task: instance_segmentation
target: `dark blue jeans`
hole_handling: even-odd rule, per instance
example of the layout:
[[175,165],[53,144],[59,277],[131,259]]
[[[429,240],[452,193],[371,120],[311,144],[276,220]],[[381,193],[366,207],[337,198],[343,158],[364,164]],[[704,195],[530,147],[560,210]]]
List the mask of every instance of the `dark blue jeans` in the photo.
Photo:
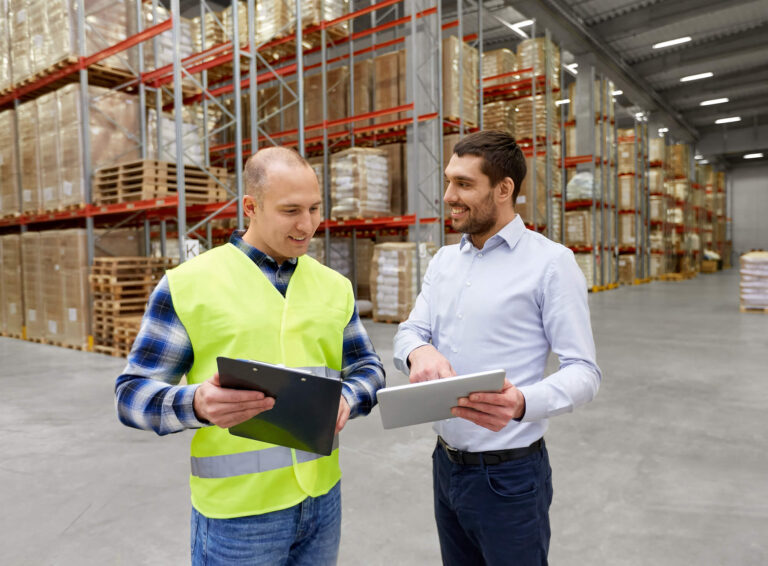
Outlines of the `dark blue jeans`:
[[309,497],[294,507],[265,514],[231,519],[209,519],[192,508],[191,526],[192,566],[234,566],[238,565],[289,566],[331,566],[336,564],[340,540],[341,516],[340,482],[325,495],[315,498]]
[[501,565],[530,566],[546,565],[550,538],[549,508],[553,497],[550,465],[546,448],[527,457],[489,466],[478,466],[453,464],[439,444],[433,454],[433,477],[435,513],[443,564],[447,566],[497,566]]

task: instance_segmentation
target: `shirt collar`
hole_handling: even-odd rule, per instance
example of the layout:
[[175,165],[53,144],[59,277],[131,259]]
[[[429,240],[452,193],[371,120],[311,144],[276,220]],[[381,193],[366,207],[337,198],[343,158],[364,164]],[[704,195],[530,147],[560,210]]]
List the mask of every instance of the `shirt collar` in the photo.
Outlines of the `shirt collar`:
[[[266,264],[270,264],[277,268],[279,267],[275,259],[253,246],[247,243],[243,238],[246,230],[234,230],[230,238],[230,243],[239,249],[244,253],[259,266]],[[289,258],[281,265],[285,266],[287,264],[293,266],[297,264],[298,259],[294,257],[295,258]]]
[[[499,246],[502,242],[506,242],[510,250],[513,249],[522,236],[526,229],[525,225],[519,214],[516,214],[515,218],[487,240],[482,251],[489,251]],[[459,244],[460,251],[467,252],[474,247],[468,234],[463,234]]]

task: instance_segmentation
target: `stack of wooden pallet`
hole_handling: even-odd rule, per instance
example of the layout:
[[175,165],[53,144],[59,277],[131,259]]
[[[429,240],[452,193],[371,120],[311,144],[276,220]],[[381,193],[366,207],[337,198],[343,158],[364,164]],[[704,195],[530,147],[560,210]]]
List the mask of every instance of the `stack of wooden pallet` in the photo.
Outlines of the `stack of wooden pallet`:
[[[178,187],[177,178],[177,167],[176,163],[147,159],[142,159],[95,170],[93,180],[93,204],[113,204],[154,199],[172,196],[176,196]],[[226,201],[226,187],[229,181],[229,175],[226,168],[214,167],[204,170],[192,165],[184,165],[184,191],[187,204],[196,204]]]
[[172,267],[173,261],[167,258],[122,257],[94,258],[90,279],[93,298],[93,325],[94,351],[120,357],[127,356],[140,327],[143,312],[151,291],[162,277],[166,269]]

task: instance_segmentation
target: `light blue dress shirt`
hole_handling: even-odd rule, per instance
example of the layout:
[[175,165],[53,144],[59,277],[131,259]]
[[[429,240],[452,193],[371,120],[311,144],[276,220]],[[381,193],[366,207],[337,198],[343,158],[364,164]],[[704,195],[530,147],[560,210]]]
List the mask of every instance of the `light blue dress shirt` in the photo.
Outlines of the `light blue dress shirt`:
[[[549,417],[567,412],[595,398],[601,380],[591,327],[585,279],[570,250],[526,228],[519,214],[478,250],[466,234],[459,244],[442,247],[431,261],[426,272],[421,292],[408,319],[400,325],[394,340],[395,367],[408,375],[407,357],[416,348],[431,342],[459,374],[502,368],[506,370],[507,379],[523,393],[527,404],[522,422],[512,421],[501,431],[494,432],[459,418],[435,422],[434,429],[453,447],[473,452],[525,447],[542,437],[547,430]],[[544,373],[550,349],[559,357],[560,369],[545,378]]]

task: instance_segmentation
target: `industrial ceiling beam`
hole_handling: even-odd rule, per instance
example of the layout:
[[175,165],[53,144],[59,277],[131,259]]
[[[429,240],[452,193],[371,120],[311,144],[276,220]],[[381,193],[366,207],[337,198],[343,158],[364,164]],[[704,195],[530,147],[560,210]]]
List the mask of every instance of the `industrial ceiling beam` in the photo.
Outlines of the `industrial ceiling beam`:
[[724,8],[729,9],[744,4],[750,3],[755,0],[729,0],[726,6],[722,0],[666,0],[652,5],[624,13],[594,24],[587,24],[592,31],[609,42],[623,37],[634,36],[653,30],[657,30],[664,27],[705,14],[710,14]]
[[704,100],[728,95],[732,92],[752,93],[755,88],[759,90],[768,89],[768,62],[760,68],[746,72],[742,70],[732,73],[718,74],[709,79],[684,83],[678,83],[673,87],[665,89],[659,89],[659,93],[674,104],[680,100],[686,100],[697,97]]
[[647,76],[668,72],[672,69],[706,64],[714,67],[718,61],[742,57],[754,56],[757,52],[768,50],[768,23],[764,23],[747,31],[720,38],[712,38],[701,42],[693,41],[677,49],[664,54],[662,49],[656,56],[642,60],[632,64],[631,68],[640,75]]
[[644,109],[659,114],[658,119],[666,124],[680,140],[691,142],[698,137],[698,132],[652,88],[642,76],[622,60],[620,56],[574,14],[571,9],[558,0],[514,0],[511,5],[521,13],[537,20],[537,25],[549,29],[555,39],[576,56],[592,57],[596,68],[602,73],[612,79],[630,101]]

